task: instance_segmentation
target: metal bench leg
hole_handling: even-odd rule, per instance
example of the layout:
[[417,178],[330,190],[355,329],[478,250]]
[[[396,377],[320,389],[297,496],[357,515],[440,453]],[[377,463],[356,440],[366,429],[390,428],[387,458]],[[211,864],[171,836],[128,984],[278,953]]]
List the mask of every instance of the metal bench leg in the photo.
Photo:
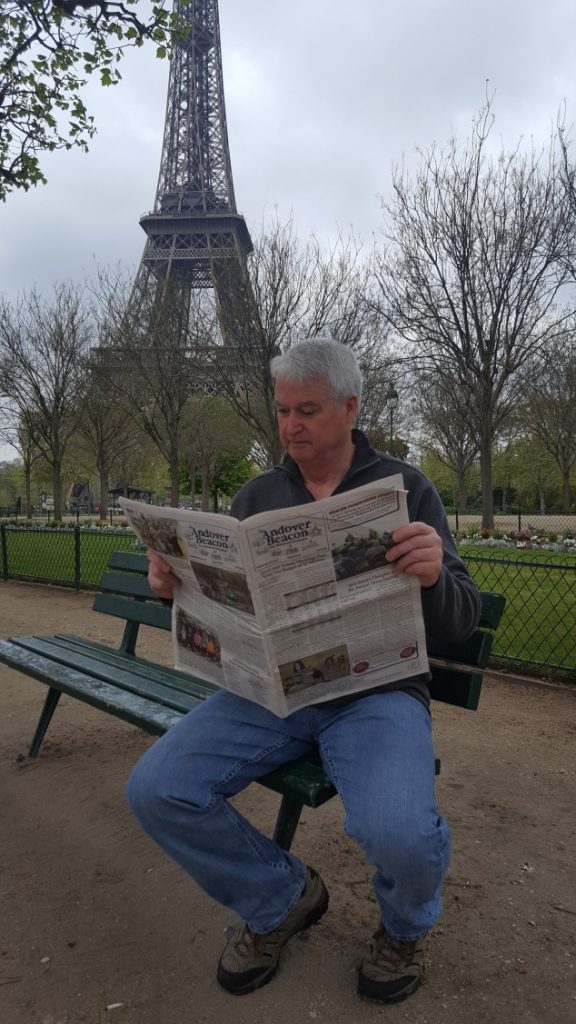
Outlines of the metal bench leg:
[[51,687],[48,691],[45,701],[28,754],[28,758],[35,758],[39,751],[48,727],[61,695],[61,691]]
[[273,839],[285,850],[289,850],[298,824],[303,806],[303,802],[294,800],[284,796],[282,799],[273,835]]

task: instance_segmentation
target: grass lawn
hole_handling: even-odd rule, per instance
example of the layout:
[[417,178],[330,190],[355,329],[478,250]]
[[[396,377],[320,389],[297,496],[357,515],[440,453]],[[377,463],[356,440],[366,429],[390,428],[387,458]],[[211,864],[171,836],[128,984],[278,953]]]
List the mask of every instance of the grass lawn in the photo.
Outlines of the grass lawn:
[[460,552],[472,575],[481,589],[503,593],[507,600],[506,610],[496,636],[493,651],[494,655],[522,664],[562,670],[561,674],[576,671],[576,554],[509,548],[490,549],[467,545],[460,548]]

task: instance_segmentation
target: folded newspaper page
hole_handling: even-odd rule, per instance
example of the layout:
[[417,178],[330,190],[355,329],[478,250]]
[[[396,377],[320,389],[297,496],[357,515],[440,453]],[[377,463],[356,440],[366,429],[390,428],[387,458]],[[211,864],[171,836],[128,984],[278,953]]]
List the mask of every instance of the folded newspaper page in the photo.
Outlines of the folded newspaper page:
[[395,573],[385,557],[394,531],[409,520],[402,475],[398,474],[344,493],[295,507],[256,514],[241,522],[227,515],[154,506],[122,498],[118,499],[138,539],[161,555],[181,582],[172,605],[175,667],[260,704],[282,718],[301,707],[369,689],[427,671],[428,666],[419,582],[413,577]]

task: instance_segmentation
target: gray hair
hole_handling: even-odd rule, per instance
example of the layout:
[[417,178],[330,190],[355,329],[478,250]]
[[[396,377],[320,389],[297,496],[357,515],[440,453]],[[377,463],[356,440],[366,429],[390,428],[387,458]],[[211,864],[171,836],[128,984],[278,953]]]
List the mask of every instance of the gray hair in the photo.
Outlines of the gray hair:
[[283,353],[273,358],[270,363],[270,369],[273,380],[286,378],[301,382],[307,381],[314,377],[320,377],[326,382],[336,402],[342,402],[351,395],[356,395],[360,406],[363,382],[360,367],[356,356],[350,347],[325,336],[316,336],[298,343]]

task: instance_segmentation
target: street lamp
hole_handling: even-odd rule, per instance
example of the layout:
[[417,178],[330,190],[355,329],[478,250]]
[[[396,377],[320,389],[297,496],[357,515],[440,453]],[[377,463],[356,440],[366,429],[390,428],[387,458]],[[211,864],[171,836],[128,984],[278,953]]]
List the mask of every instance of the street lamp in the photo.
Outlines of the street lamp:
[[390,382],[385,398],[385,405],[389,412],[390,420],[390,447],[392,446],[394,434],[394,413],[398,405],[398,394],[392,382]]

